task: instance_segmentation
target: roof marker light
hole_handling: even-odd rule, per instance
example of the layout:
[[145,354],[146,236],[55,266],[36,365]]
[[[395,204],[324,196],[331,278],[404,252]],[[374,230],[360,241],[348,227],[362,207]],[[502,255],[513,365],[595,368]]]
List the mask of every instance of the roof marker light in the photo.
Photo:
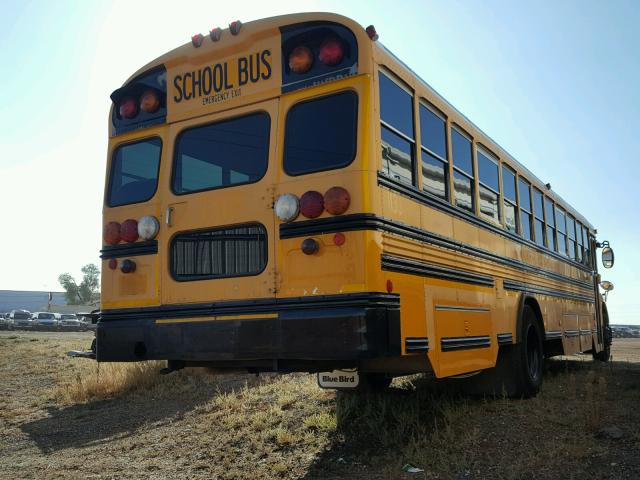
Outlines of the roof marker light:
[[377,41],[379,37],[375,28],[374,25],[370,25],[366,28],[366,32],[369,37],[372,41]]
[[204,38],[202,34],[198,33],[198,34],[192,36],[191,39],[193,46],[197,48],[201,46]]
[[222,32],[221,28],[217,27],[209,31],[211,40],[215,42],[219,41],[221,38]]
[[135,98],[130,96],[125,96],[120,102],[119,107],[119,111],[120,117],[127,119],[133,118],[137,115],[138,111],[138,107],[137,102]]
[[242,26],[241,20],[237,20],[229,24],[230,33],[235,36],[239,33]]

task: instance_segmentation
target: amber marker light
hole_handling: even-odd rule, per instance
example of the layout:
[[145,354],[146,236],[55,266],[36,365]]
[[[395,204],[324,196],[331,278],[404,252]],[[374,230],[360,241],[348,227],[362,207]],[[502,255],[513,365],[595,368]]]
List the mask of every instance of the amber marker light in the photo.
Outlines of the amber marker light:
[[305,73],[310,70],[313,63],[313,54],[310,49],[304,46],[298,46],[293,50],[289,56],[289,67],[292,72],[299,74]]
[[154,113],[159,109],[160,105],[160,100],[157,94],[154,90],[146,90],[142,95],[140,101],[140,109],[145,112],[150,113]]

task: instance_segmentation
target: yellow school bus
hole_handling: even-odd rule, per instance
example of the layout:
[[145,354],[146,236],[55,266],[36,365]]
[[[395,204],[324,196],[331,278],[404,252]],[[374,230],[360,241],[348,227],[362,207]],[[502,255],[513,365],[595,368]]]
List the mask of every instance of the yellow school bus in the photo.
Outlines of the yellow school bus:
[[[385,385],[395,376],[427,371],[439,378],[475,375],[485,385],[496,385],[513,395],[534,395],[541,385],[543,357],[591,351],[596,358],[608,360],[610,339],[607,312],[598,289],[595,229],[589,222],[446,101],[380,44],[374,26],[364,28],[346,17],[313,12],[269,18],[193,36],[191,41],[145,65],[111,95],[103,230],[101,308],[97,325],[96,357],[98,361],[168,360],[168,371],[190,365],[268,371],[334,372],[320,375],[322,386]],[[603,258],[612,265],[614,256],[607,243]]]

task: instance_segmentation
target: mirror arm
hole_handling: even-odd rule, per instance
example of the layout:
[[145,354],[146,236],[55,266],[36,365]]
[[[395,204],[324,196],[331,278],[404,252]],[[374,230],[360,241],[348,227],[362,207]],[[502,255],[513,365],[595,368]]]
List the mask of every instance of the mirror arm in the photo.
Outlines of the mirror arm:
[[609,242],[605,240],[605,241],[596,243],[596,247],[599,248],[610,247]]

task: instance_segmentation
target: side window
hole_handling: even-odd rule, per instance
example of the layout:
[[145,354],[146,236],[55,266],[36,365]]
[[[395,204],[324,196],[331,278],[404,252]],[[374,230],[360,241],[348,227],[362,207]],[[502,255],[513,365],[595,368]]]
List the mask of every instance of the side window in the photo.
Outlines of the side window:
[[558,247],[558,252],[567,255],[566,232],[566,219],[565,212],[559,208],[556,208],[557,239]]
[[530,184],[522,178],[519,178],[519,195],[520,215],[521,233],[524,238],[528,240],[533,240],[532,229],[532,215],[530,195]]
[[414,150],[415,138],[413,120],[413,96],[386,75],[380,71],[379,75],[382,157],[382,169],[389,176],[403,183],[414,185]]
[[567,215],[567,225],[568,247],[568,254],[571,259],[576,259],[576,228],[575,219],[571,215]]
[[358,97],[354,91],[345,91],[334,94],[300,102],[291,107],[286,117],[284,151],[283,165],[286,173],[293,176],[346,167],[354,160],[356,153]]
[[535,188],[533,190],[534,212],[534,220],[535,240],[538,245],[542,246],[546,246],[545,236],[546,238],[545,232],[544,213],[543,196],[542,192]]
[[502,171],[503,190],[504,202],[504,208],[505,226],[507,230],[512,232],[517,233],[517,220],[516,213],[517,209],[516,186],[516,174],[509,167],[503,164]]
[[481,149],[477,149],[478,174],[479,180],[480,212],[493,220],[497,223],[500,223],[499,197],[499,178],[498,161],[490,154]]
[[115,151],[112,162],[107,200],[108,206],[112,207],[146,201],[154,196],[157,186],[162,141],[158,138],[151,138],[119,146]]
[[423,186],[423,190],[446,200],[449,198],[448,193],[448,166],[446,128],[446,120],[432,109],[421,104],[419,108],[420,114],[420,128]]
[[546,223],[547,225],[546,230],[547,244],[550,250],[557,251],[557,247],[555,239],[555,223],[553,203],[547,196],[544,199],[546,218]]
[[174,159],[172,188],[176,194],[186,194],[256,182],[261,179],[267,170],[270,122],[268,113],[260,112],[187,129],[180,133],[176,141]]
[[454,191],[454,201],[456,206],[471,212],[475,211],[473,202],[474,194],[473,186],[474,182],[473,164],[472,153],[472,145],[471,140],[454,128],[452,130],[452,147]]

